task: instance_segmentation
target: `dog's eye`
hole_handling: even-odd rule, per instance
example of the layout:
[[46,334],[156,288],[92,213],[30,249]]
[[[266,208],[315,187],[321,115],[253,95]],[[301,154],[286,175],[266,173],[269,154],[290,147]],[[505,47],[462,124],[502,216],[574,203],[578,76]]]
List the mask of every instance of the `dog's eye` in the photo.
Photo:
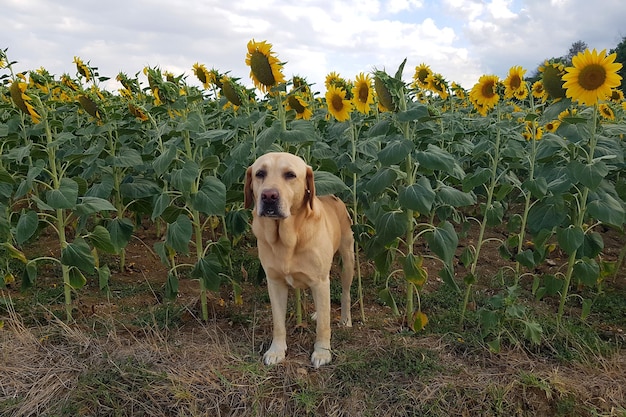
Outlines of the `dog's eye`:
[[296,178],[296,174],[292,171],[287,171],[286,173],[285,171],[284,177],[287,179],[292,179]]
[[257,171],[255,175],[256,177],[261,179],[265,178],[266,174],[267,173],[263,170],[258,170],[260,171]]

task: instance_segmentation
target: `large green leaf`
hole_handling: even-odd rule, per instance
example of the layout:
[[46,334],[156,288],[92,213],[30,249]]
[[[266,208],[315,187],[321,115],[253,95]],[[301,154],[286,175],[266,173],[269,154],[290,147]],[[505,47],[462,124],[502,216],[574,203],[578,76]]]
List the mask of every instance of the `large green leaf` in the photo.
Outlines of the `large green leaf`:
[[109,253],[117,253],[118,250],[112,241],[111,236],[108,230],[104,226],[98,225],[94,227],[93,231],[88,234],[87,237],[94,247],[102,251]]
[[549,197],[544,200],[539,202],[531,207],[529,212],[527,225],[533,235],[543,229],[551,230],[562,223],[567,216],[564,200],[559,195],[554,197]]
[[476,199],[474,195],[470,193],[466,193],[450,186],[446,185],[442,183],[436,190],[436,197],[442,204],[447,205],[454,207],[460,207],[472,205],[476,203]]
[[583,244],[584,236],[584,231],[579,227],[572,226],[567,228],[557,228],[556,231],[557,240],[560,247],[569,255],[577,251],[579,247]]
[[393,184],[397,177],[397,175],[395,171],[389,168],[383,168],[373,175],[371,179],[367,183],[365,187],[372,195],[378,195],[384,192],[386,188]]
[[423,265],[423,260],[424,260],[422,256],[409,253],[403,258],[402,265],[405,278],[407,281],[415,285],[416,287],[421,288],[424,284],[428,278],[428,274],[426,270]]
[[155,172],[158,176],[163,175],[169,168],[169,167],[176,157],[177,153],[177,147],[173,144],[169,144],[163,153],[162,153],[153,160],[152,165]]
[[470,174],[463,178],[462,187],[464,192],[469,192],[473,190],[477,187],[486,183],[491,177],[491,170],[484,167],[479,167],[474,173]]
[[385,147],[378,153],[378,159],[383,166],[388,166],[400,163],[406,159],[408,154],[413,150],[414,146],[413,142],[409,140],[400,137],[399,139],[392,140],[386,143]]
[[109,233],[112,244],[114,245],[117,251],[119,251],[126,247],[133,233],[134,229],[134,225],[129,219],[125,218],[117,218],[110,220],[107,224],[107,229]]
[[226,196],[226,186],[216,177],[210,176],[204,178],[200,190],[196,193],[191,195],[191,204],[192,208],[206,215],[216,215],[220,216],[225,214]]
[[624,202],[605,192],[597,192],[589,195],[590,201],[587,206],[588,213],[595,219],[604,223],[621,228],[626,220],[626,213],[624,210]]
[[95,213],[99,213],[103,211],[116,211],[116,208],[107,200],[102,198],[96,197],[82,197],[78,200],[80,201],[76,206],[77,212],[81,215],[90,215]]
[[193,161],[185,161],[182,168],[173,170],[171,173],[171,183],[173,187],[180,191],[188,193],[192,191],[192,186],[196,181],[200,173],[199,165]]
[[93,273],[95,266],[95,260],[92,254],[89,246],[85,240],[81,238],[77,238],[73,242],[68,244],[61,252],[61,263],[68,266],[74,266],[88,273]]
[[434,171],[437,170],[456,176],[462,171],[457,162],[455,157],[446,151],[430,143],[425,151],[417,152],[416,157],[421,167]]
[[439,226],[428,232],[425,236],[425,238],[431,250],[446,264],[451,265],[458,245],[458,236],[453,226],[450,222],[446,221]]
[[382,244],[388,244],[396,238],[403,235],[407,231],[408,224],[407,213],[400,211],[384,212],[376,221],[376,235]]
[[32,210],[26,212],[21,214],[16,226],[16,234],[15,238],[17,243],[20,245],[27,241],[34,234],[38,227],[38,213]]
[[166,235],[166,244],[179,253],[188,254],[189,250],[188,246],[193,234],[193,228],[192,223],[188,216],[184,215],[179,215],[176,221],[168,225]]
[[432,188],[429,180],[425,177],[421,177],[416,183],[402,189],[399,194],[399,203],[404,208],[426,214],[431,211],[436,195]]
[[78,184],[74,181],[68,178],[62,178],[58,189],[54,189],[46,191],[46,201],[47,205],[54,209],[72,209],[76,206],[78,195]]
[[154,196],[162,192],[162,188],[152,181],[151,180],[139,177],[130,177],[120,185],[120,191],[123,196],[132,199],[137,199]]
[[219,261],[217,255],[211,253],[197,261],[191,273],[192,278],[194,278],[202,280],[206,289],[213,291],[219,291],[221,282],[220,274],[222,270],[222,266]]
[[600,275],[600,270],[599,266],[595,260],[586,257],[576,261],[575,265],[574,263],[573,276],[578,280],[584,284],[590,286],[594,286],[597,282]]
[[584,164],[578,161],[574,160],[568,166],[570,174],[575,181],[580,183],[592,190],[596,190],[609,171],[607,165],[601,160],[593,162],[589,164]]
[[130,148],[123,148],[119,153],[119,154],[111,158],[112,159],[111,164],[112,166],[117,167],[128,168],[137,167],[143,164],[143,161],[141,155],[137,150]]
[[74,267],[70,268],[69,269],[69,282],[70,286],[74,289],[79,289],[83,287],[86,283],[87,282],[86,278],[82,272],[78,268]]
[[315,171],[314,176],[315,188],[316,194],[320,196],[325,195],[339,193],[345,191],[349,189],[344,182],[340,178],[333,174],[329,172],[325,171]]

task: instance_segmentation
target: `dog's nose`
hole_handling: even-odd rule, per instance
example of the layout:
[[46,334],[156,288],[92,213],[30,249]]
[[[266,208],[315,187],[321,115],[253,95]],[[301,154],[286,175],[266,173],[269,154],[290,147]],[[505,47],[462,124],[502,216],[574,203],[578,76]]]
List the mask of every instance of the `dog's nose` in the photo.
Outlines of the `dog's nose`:
[[265,190],[261,193],[261,198],[262,202],[269,202],[267,203],[276,202],[279,198],[279,193],[277,189],[273,188]]

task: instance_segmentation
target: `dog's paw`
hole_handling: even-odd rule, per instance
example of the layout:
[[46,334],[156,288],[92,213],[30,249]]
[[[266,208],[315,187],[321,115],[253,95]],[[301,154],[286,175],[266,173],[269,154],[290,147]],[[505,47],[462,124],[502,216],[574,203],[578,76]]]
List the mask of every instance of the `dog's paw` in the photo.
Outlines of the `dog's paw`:
[[264,355],[263,359],[265,364],[268,365],[273,365],[277,364],[281,362],[285,359],[285,351],[283,350],[277,350],[270,348]]
[[331,362],[332,356],[330,349],[324,348],[316,348],[312,354],[311,359],[311,363],[316,369]]

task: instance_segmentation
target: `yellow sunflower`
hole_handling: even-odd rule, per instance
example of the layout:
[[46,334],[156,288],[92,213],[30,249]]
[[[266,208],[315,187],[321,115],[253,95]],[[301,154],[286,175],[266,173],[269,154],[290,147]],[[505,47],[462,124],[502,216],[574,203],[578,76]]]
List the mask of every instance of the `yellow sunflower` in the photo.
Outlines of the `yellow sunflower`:
[[253,38],[247,45],[248,51],[245,62],[251,69],[250,76],[258,89],[265,93],[269,92],[272,88],[282,83],[285,83],[285,79],[282,73],[282,65],[271,49],[272,45],[265,41],[261,42],[255,42]]
[[86,82],[89,82],[92,78],[92,72],[91,68],[86,65],[80,58],[75,56],[73,61],[76,65],[78,73],[84,77]]
[[525,124],[525,132],[522,134],[526,141],[535,140],[541,140],[543,133],[543,129],[537,125],[536,121],[527,121]]
[[607,99],[614,103],[619,104],[620,102],[621,104],[624,99],[624,95],[622,91],[618,89],[613,89]]
[[497,76],[493,75],[484,75],[479,78],[479,81],[475,84],[470,92],[470,99],[475,108],[480,114],[484,115],[499,102],[500,97],[497,91],[499,80]]
[[504,97],[509,99],[514,97],[522,100],[528,95],[528,91],[525,83],[523,77],[526,71],[520,66],[514,66],[510,68],[508,75],[503,82],[505,88]]
[[544,128],[546,132],[554,133],[557,130],[561,123],[559,120],[553,120],[545,124]]
[[368,114],[370,111],[370,107],[374,102],[374,92],[369,74],[368,75],[361,73],[356,76],[355,84],[352,90],[353,103],[356,110],[364,114]]
[[143,109],[129,102],[128,105],[129,112],[140,121],[145,121],[149,120],[149,117]]
[[600,114],[604,119],[611,120],[611,121],[615,120],[615,115],[611,107],[606,103],[603,103],[598,106],[598,109]]
[[537,81],[533,83],[532,88],[532,93],[533,97],[539,99],[543,102],[547,99],[548,95],[545,89],[542,81]]
[[309,96],[311,93],[310,87],[308,83],[305,78],[298,76],[293,76],[292,81],[292,91],[300,93]]
[[24,76],[20,74],[16,79],[11,85],[9,89],[10,91],[11,98],[15,106],[17,107],[24,113],[31,116],[33,123],[37,124],[41,121],[41,116],[37,112],[30,102],[32,99],[27,93],[26,95],[27,84],[25,81]]
[[312,112],[309,108],[308,103],[303,99],[301,95],[296,93],[297,94],[289,94],[287,97],[287,102],[286,109],[287,111],[291,110],[295,111],[296,115],[296,119],[300,119],[309,120],[312,116]]
[[572,109],[565,110],[560,113],[559,112],[558,119],[560,121],[564,121],[564,119],[577,116],[577,110],[576,108],[572,108]]
[[335,86],[338,82],[339,83],[343,80],[341,76],[337,73],[333,71],[328,74],[327,75],[325,79],[325,86],[328,90],[331,86]]
[[210,83],[211,76],[204,64],[195,63],[192,68],[192,69],[194,73],[205,89],[209,89]]
[[325,97],[329,113],[341,122],[348,120],[350,117],[350,113],[352,110],[353,105],[351,101],[346,99],[346,91],[331,85],[327,91]]
[[415,86],[422,88],[428,88],[428,76],[432,75],[432,71],[428,65],[423,63],[415,67],[415,73],[413,78]]
[[467,95],[465,90],[462,86],[455,82],[452,82],[451,87],[451,89],[455,96],[460,99],[465,99]]
[[622,67],[622,63],[615,63],[616,53],[606,56],[606,49],[598,53],[594,48],[591,52],[587,49],[572,58],[572,66],[565,69],[567,73],[562,77],[565,82],[563,86],[566,90],[566,96],[583,104],[591,106],[597,104],[598,100],[604,100],[607,96],[611,95],[611,89],[619,86],[621,82],[621,76],[617,73]]
[[449,89],[448,84],[444,77],[440,74],[436,73],[432,73],[426,78],[427,85],[427,89],[439,95],[441,99],[446,100],[449,95]]

